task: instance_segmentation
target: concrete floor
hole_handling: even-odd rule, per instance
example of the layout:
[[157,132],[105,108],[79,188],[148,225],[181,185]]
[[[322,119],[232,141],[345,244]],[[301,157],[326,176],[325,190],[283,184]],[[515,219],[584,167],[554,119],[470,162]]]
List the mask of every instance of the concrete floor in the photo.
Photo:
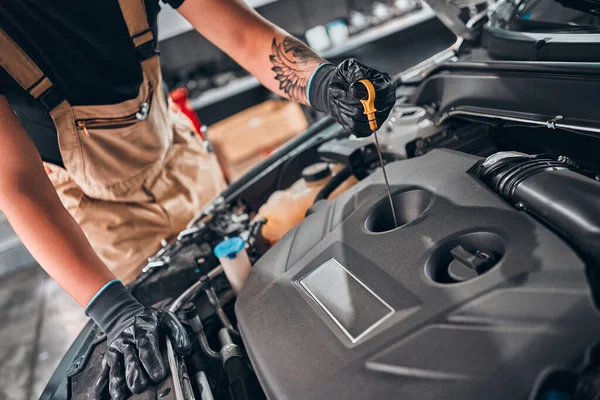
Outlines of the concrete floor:
[[32,265],[0,278],[0,400],[21,400],[38,399],[55,368],[87,320],[80,307],[37,265]]

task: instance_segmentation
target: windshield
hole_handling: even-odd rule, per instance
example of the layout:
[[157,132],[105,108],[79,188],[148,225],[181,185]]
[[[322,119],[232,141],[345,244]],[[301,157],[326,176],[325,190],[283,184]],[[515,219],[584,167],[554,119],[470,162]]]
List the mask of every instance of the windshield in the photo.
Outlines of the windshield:
[[600,1],[594,0],[524,0],[514,2],[515,11],[508,25],[509,30],[524,32],[595,32],[600,30]]

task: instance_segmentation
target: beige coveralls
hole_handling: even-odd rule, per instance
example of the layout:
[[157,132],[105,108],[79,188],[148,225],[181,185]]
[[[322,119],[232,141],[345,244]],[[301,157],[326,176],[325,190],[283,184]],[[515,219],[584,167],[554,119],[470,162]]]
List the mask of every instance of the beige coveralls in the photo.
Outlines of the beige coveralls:
[[[162,79],[158,56],[151,51],[148,57],[140,57],[143,79],[137,98],[118,104],[94,106],[71,106],[67,100],[55,100],[53,84],[15,42],[0,27],[0,65],[32,96],[46,105],[57,129],[59,145],[65,168],[46,163],[46,169],[64,205],[82,228],[96,252],[117,277],[125,282],[133,280],[139,273],[147,258],[159,249],[161,240],[168,240],[185,228],[186,224],[215,196],[225,187],[223,176],[215,157],[205,150],[189,119],[171,104],[168,108],[162,87]],[[118,0],[134,46],[139,55],[152,44],[153,36],[148,23],[143,0]]]

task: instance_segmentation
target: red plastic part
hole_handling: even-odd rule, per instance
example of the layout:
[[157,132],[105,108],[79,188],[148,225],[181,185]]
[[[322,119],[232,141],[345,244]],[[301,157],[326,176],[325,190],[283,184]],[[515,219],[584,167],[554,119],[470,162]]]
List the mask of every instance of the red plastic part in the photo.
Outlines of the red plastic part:
[[197,115],[190,105],[189,98],[189,91],[185,88],[177,88],[169,93],[170,98],[174,103],[178,105],[181,110],[192,122],[195,128],[197,133],[204,139],[201,128],[201,123]]

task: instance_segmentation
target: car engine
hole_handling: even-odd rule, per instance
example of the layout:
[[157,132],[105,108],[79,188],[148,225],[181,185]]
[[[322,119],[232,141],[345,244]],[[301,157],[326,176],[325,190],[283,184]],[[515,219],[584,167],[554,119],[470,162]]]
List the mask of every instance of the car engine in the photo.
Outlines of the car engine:
[[364,399],[369,398],[456,399],[490,399],[527,398],[540,372],[554,365],[568,365],[576,354],[582,355],[597,342],[600,332],[599,318],[588,293],[584,263],[571,248],[547,227],[506,203],[469,172],[478,161],[473,156],[438,149],[420,158],[388,164],[396,211],[402,227],[394,229],[381,173],[376,173],[332,203],[316,211],[257,262],[237,302],[236,313],[242,337],[269,399]]

